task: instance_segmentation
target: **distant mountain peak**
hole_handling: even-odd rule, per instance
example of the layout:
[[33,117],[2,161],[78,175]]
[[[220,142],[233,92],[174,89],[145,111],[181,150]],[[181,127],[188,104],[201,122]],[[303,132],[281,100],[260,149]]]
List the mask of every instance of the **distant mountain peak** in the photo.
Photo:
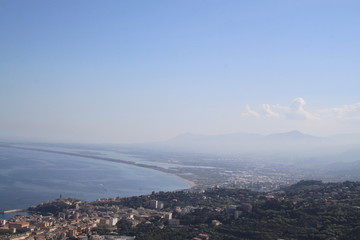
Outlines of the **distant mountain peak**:
[[303,133],[298,130],[294,130],[289,132],[281,133],[271,134],[266,137],[271,138],[293,138],[302,139],[306,138],[310,139],[310,138],[314,139],[319,137],[317,137],[312,135],[306,134]]
[[298,130],[294,130],[290,131],[281,133],[277,133],[271,134],[269,135],[304,135],[303,133]]
[[298,130],[295,130],[287,132],[289,134],[303,135],[305,135],[303,133]]
[[263,137],[263,135],[250,133],[237,133],[227,134],[211,135],[199,134],[187,133],[183,133],[185,134],[180,134],[168,140],[169,141],[189,140],[198,140],[213,139],[211,140],[217,139],[221,140],[228,139],[233,139],[231,140],[238,139],[242,139],[240,140],[247,139],[259,138]]

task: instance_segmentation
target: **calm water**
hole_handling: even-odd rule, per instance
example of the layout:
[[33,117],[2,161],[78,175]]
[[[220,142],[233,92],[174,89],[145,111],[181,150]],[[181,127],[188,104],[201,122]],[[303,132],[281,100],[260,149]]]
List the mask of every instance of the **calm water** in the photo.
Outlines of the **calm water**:
[[[0,211],[9,209],[22,208],[26,208],[30,206],[44,201],[58,198],[61,193],[64,198],[70,197],[85,200],[94,200],[100,198],[120,196],[131,196],[151,193],[153,191],[168,191],[178,189],[184,189],[190,187],[187,183],[178,178],[154,171],[129,165],[119,164],[104,161],[72,156],[50,153],[0,147]],[[1,218],[5,217],[0,215]]]

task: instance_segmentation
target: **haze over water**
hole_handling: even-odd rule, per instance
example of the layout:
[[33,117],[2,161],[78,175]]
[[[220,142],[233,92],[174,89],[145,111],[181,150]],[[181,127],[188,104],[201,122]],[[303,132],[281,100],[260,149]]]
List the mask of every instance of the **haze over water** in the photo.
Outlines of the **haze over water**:
[[0,147],[0,210],[23,208],[45,201],[59,198],[60,194],[65,198],[71,197],[89,201],[101,198],[121,196],[131,196],[151,193],[153,191],[168,191],[178,189],[184,189],[190,187],[187,183],[178,178],[159,172],[143,168],[81,157],[34,151]]

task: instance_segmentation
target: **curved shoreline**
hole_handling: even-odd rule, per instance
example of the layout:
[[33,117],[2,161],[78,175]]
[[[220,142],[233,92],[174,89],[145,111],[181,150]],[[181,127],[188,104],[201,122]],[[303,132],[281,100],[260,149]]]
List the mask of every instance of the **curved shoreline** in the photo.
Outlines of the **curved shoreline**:
[[170,173],[168,172],[155,169],[143,167],[144,168],[159,172],[160,172],[167,175],[177,178],[178,178],[187,183],[190,187],[191,188],[195,187],[196,186],[198,185],[192,181],[182,177],[173,173]]
[[[101,157],[97,156],[87,155],[75,153],[58,151],[45,149],[36,148],[24,147],[16,146],[9,144],[5,144],[7,145],[0,145],[0,146],[4,147],[33,151],[44,152],[56,154],[72,156],[86,158],[105,161],[115,163],[128,165],[146,169],[158,172],[180,179],[185,182],[189,185],[189,188],[194,188],[197,184],[192,181],[180,176],[170,172],[166,171],[166,169],[156,166],[141,164],[135,162],[118,159],[106,157]],[[175,189],[177,190],[173,190],[173,191],[180,190],[182,189]]]

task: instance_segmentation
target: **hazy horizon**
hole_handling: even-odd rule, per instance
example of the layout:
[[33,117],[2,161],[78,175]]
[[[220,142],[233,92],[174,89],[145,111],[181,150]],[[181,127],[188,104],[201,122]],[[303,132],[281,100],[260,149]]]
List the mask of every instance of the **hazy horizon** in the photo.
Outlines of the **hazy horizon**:
[[360,2],[356,1],[241,1],[230,0],[226,1],[105,1],[14,1],[2,0],[0,4],[0,27],[2,34],[0,41],[0,139],[82,143],[134,143],[163,141],[185,133],[212,135],[239,133],[254,133],[266,135],[296,130],[315,136],[327,136],[344,133],[360,133],[360,67],[360,32],[356,30],[360,24]]

